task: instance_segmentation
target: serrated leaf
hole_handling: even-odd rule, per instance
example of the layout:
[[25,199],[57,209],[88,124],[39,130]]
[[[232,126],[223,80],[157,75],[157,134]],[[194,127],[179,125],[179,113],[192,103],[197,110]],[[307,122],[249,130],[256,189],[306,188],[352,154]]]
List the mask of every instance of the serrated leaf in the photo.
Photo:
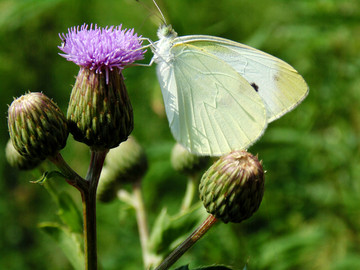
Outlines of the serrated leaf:
[[62,226],[57,223],[45,222],[38,225],[40,229],[41,229],[47,234],[55,240],[66,256],[74,268],[76,270],[82,270],[85,268],[84,263],[84,257],[82,243],[82,238],[80,234],[69,231],[66,227]]
[[59,176],[63,178],[65,178],[65,177],[61,172],[57,171],[49,171],[51,172],[45,171],[47,172],[44,172],[42,176],[38,180],[30,181],[32,183],[37,184],[41,184],[41,185],[45,183],[48,180],[57,176]]

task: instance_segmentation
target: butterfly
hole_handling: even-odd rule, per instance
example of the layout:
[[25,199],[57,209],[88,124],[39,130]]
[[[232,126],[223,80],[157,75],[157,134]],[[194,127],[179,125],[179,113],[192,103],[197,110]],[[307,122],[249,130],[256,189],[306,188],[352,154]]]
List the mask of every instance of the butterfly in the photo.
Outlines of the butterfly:
[[273,56],[251,47],[223,38],[204,35],[198,35],[178,36],[171,26],[165,23],[160,26],[157,33],[159,40],[151,45],[154,56],[151,61],[157,63],[157,75],[164,101],[166,113],[171,131],[175,139],[192,153],[199,155],[219,156],[234,150],[247,149],[262,136],[268,124],[277,119],[297,106],[308,94],[308,87],[302,76],[291,66],[285,62]]

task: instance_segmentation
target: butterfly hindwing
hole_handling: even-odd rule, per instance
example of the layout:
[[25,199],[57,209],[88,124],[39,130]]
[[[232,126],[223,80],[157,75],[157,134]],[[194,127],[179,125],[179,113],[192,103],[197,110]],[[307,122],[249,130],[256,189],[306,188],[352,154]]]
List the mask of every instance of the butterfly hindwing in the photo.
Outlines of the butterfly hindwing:
[[213,55],[218,59],[224,61],[233,68],[248,81],[263,99],[267,112],[268,122],[275,120],[298,105],[304,99],[308,93],[308,86],[300,74],[287,63],[275,57],[254,48],[226,39],[209,36],[198,35],[194,36],[184,36],[177,38],[175,43],[192,45]]

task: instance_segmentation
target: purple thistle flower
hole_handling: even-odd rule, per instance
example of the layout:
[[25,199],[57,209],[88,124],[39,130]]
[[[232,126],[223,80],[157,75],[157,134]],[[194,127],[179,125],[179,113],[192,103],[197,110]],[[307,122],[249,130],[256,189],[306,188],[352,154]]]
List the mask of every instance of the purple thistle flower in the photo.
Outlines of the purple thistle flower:
[[122,25],[103,28],[98,27],[95,23],[94,30],[92,23],[89,28],[87,24],[83,24],[80,28],[79,26],[68,29],[68,33],[58,34],[63,42],[59,49],[65,53],[60,55],[80,66],[91,70],[95,70],[96,73],[101,73],[105,71],[107,79],[109,71],[117,67],[120,71],[137,60],[141,60],[145,51],[141,49],[142,41],[140,40],[141,36],[134,34],[134,29],[121,29]]

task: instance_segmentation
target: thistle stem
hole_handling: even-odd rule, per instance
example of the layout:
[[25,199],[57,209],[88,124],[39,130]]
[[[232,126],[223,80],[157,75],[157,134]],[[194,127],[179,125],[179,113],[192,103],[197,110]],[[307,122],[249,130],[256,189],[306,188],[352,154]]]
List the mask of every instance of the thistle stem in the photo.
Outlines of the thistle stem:
[[83,206],[84,228],[84,235],[85,257],[85,270],[97,270],[97,246],[96,223],[96,192],[98,184],[99,179],[106,155],[108,150],[105,151],[92,151],[90,165],[87,173],[86,180],[89,184],[88,188],[81,190],[82,202]]
[[118,199],[128,204],[134,208],[136,212],[136,216],[139,233],[140,241],[145,269],[150,269],[152,266],[157,264],[161,260],[155,255],[150,253],[148,247],[149,232],[148,228],[147,219],[141,188],[141,183],[142,182],[138,181],[133,184],[133,191],[131,194],[127,191],[122,189],[118,191],[117,195]]
[[217,221],[217,220],[213,215],[209,215],[203,223],[185,240],[171,253],[169,254],[155,270],[165,270],[172,266],[185,252],[189,249],[208,231]]
[[188,177],[186,189],[185,194],[181,207],[181,212],[183,212],[187,210],[191,207],[196,191],[196,186],[197,188],[196,181],[197,183],[196,179],[197,179],[195,175],[193,175]]
[[83,230],[84,228],[84,242],[85,264],[85,270],[97,270],[97,251],[96,240],[97,242],[96,235],[96,201],[93,197],[89,192],[85,191],[81,193],[82,199],[83,211],[84,225]]
[[90,182],[93,187],[97,188],[98,181],[100,176],[105,159],[108,152],[108,150],[103,150],[105,151],[92,151],[91,154],[91,158],[90,163],[86,177],[86,180]]
[[58,167],[63,175],[66,177],[66,181],[71,185],[75,187],[81,192],[82,192],[82,190],[88,189],[88,183],[71,168],[65,161],[60,153],[58,153],[53,156],[48,157],[48,159]]
[[136,211],[136,215],[138,227],[141,246],[142,250],[143,260],[146,270],[147,269],[149,265],[149,257],[148,246],[149,233],[148,229],[146,213],[141,189],[141,181],[136,181],[133,185],[133,205]]

